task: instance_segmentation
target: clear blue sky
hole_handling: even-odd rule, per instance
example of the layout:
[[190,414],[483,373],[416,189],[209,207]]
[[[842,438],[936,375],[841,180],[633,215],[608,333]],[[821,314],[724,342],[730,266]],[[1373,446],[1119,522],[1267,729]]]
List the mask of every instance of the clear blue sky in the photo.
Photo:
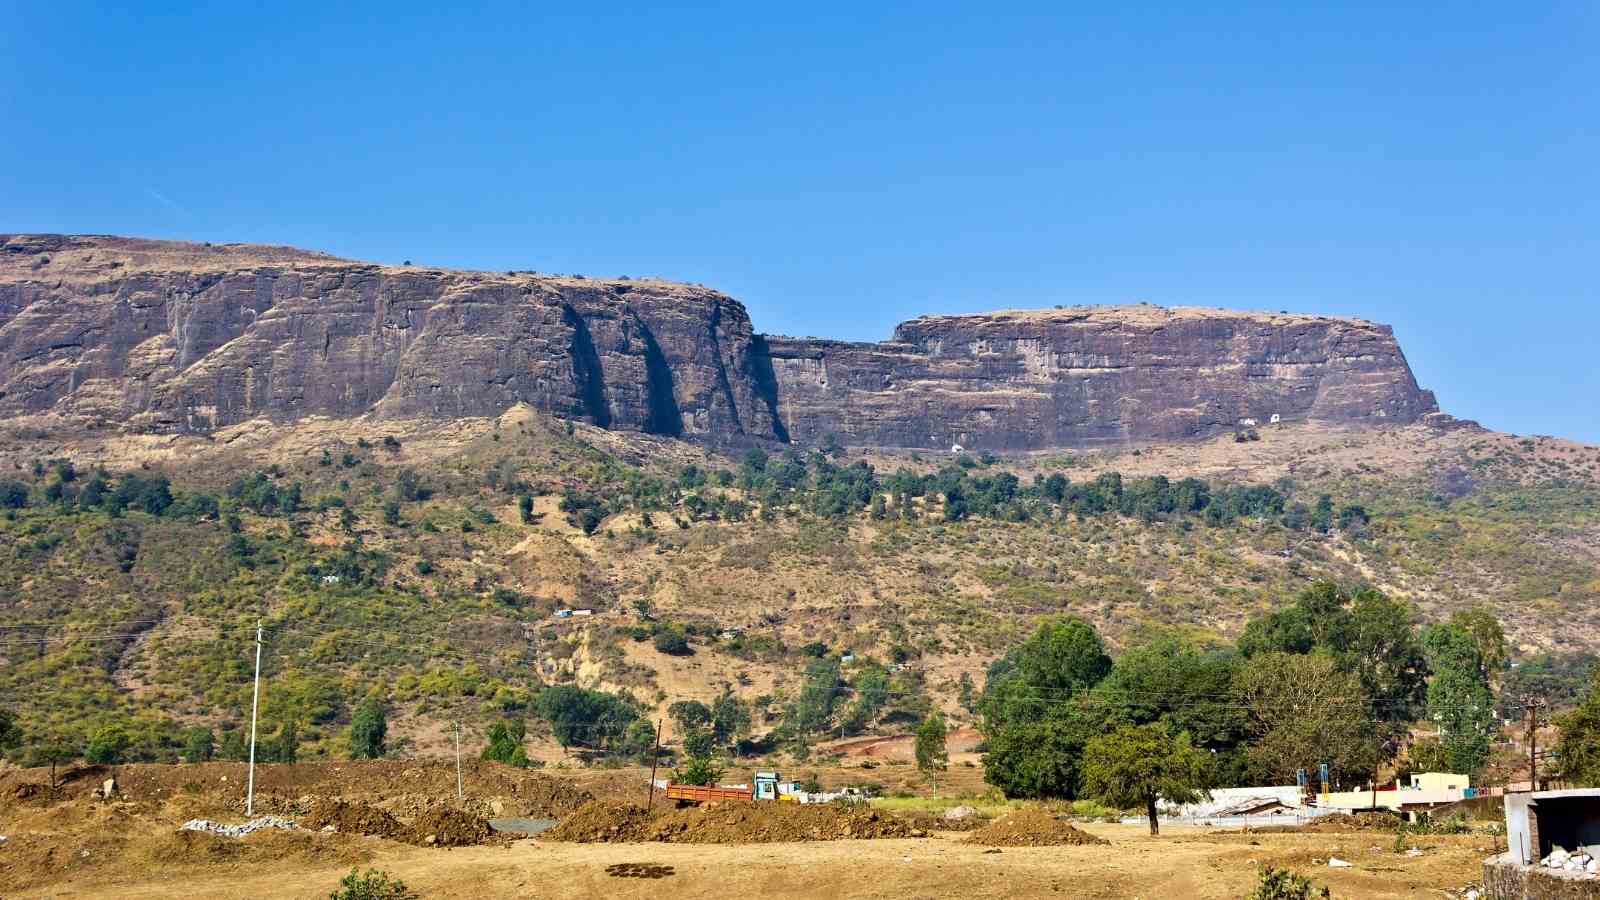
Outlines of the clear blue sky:
[[483,268],[664,276],[707,283],[744,300],[760,331],[876,340],[913,314],[1072,303],[1143,301],[1350,314],[1393,323],[1423,384],[1438,391],[1444,409],[1500,429],[1600,440],[1600,5],[1562,1],[1530,4],[1258,4],[1216,5],[920,4],[899,12],[820,2],[761,12],[765,5],[561,4],[554,11],[424,4],[339,5],[0,3],[0,231],[60,231],[293,244],[361,258]]

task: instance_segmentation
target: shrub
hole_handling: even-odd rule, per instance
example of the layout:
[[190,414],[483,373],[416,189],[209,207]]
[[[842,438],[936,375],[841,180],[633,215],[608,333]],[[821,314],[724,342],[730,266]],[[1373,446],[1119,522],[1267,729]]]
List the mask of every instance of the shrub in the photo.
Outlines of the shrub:
[[653,643],[655,648],[660,652],[671,655],[688,655],[691,651],[685,634],[677,628],[664,628],[655,635]]
[[1307,900],[1332,897],[1327,887],[1316,888],[1308,877],[1285,870],[1280,870],[1269,866],[1262,870],[1257,886],[1248,896],[1247,900]]
[[417,900],[419,895],[407,887],[404,882],[391,878],[387,873],[380,870],[370,869],[362,875],[355,868],[341,880],[337,889],[330,893],[329,900]]

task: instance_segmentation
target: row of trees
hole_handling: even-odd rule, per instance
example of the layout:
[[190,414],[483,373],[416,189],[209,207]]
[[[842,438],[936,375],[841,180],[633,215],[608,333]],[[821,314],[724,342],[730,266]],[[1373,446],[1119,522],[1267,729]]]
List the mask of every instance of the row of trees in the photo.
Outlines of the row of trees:
[[[1475,609],[1445,623],[1418,629],[1411,608],[1372,590],[1345,591],[1321,582],[1304,592],[1293,605],[1251,622],[1236,647],[1202,647],[1172,635],[1135,646],[1113,661],[1092,625],[1076,619],[1051,621],[993,665],[977,705],[986,746],[985,777],[1011,797],[1127,796],[1118,786],[1133,775],[1108,766],[1117,757],[1149,756],[1146,783],[1185,778],[1195,788],[1248,783],[1293,783],[1297,771],[1328,762],[1335,785],[1366,783],[1407,749],[1410,725],[1420,719],[1431,720],[1441,736],[1425,748],[1429,765],[1470,773],[1485,764],[1495,730],[1492,679],[1505,659],[1504,638],[1492,616]],[[1162,795],[1183,803],[1177,789]]]

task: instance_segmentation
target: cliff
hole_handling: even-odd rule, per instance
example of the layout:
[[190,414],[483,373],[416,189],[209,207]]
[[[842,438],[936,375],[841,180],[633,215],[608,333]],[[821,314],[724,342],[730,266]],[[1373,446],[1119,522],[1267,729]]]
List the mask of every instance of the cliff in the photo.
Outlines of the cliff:
[[757,336],[742,304],[711,289],[652,280],[616,280],[375,265],[282,247],[194,244],[94,236],[0,235],[0,415],[52,413],[143,430],[206,431],[257,417],[287,421],[309,416],[445,417],[494,415],[517,403],[599,425],[729,443],[820,440],[830,432],[851,445],[1028,449],[1205,436],[1249,418],[1408,423],[1436,409],[1431,393],[1419,389],[1389,328],[1356,320],[1154,307],[1101,307],[920,318],[900,325],[891,341],[872,344]]

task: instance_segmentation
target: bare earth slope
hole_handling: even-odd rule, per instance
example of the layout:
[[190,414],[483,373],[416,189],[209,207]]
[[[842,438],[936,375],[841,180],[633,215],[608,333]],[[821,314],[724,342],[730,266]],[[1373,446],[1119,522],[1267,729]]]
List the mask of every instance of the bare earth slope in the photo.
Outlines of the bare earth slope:
[[471,272],[363,263],[282,247],[194,244],[100,236],[0,235],[0,415],[52,414],[150,431],[208,432],[255,418],[289,422],[309,416],[405,418],[497,415],[516,404],[609,428],[694,437],[723,445],[763,441],[817,443],[832,434],[853,445],[1021,450],[1205,437],[1255,420],[1406,424],[1437,410],[1432,394],[1419,388],[1389,327],[1349,319],[1140,306],[1081,308],[916,319],[902,324],[891,341],[873,344],[759,336],[741,303],[710,289],[658,281]]

